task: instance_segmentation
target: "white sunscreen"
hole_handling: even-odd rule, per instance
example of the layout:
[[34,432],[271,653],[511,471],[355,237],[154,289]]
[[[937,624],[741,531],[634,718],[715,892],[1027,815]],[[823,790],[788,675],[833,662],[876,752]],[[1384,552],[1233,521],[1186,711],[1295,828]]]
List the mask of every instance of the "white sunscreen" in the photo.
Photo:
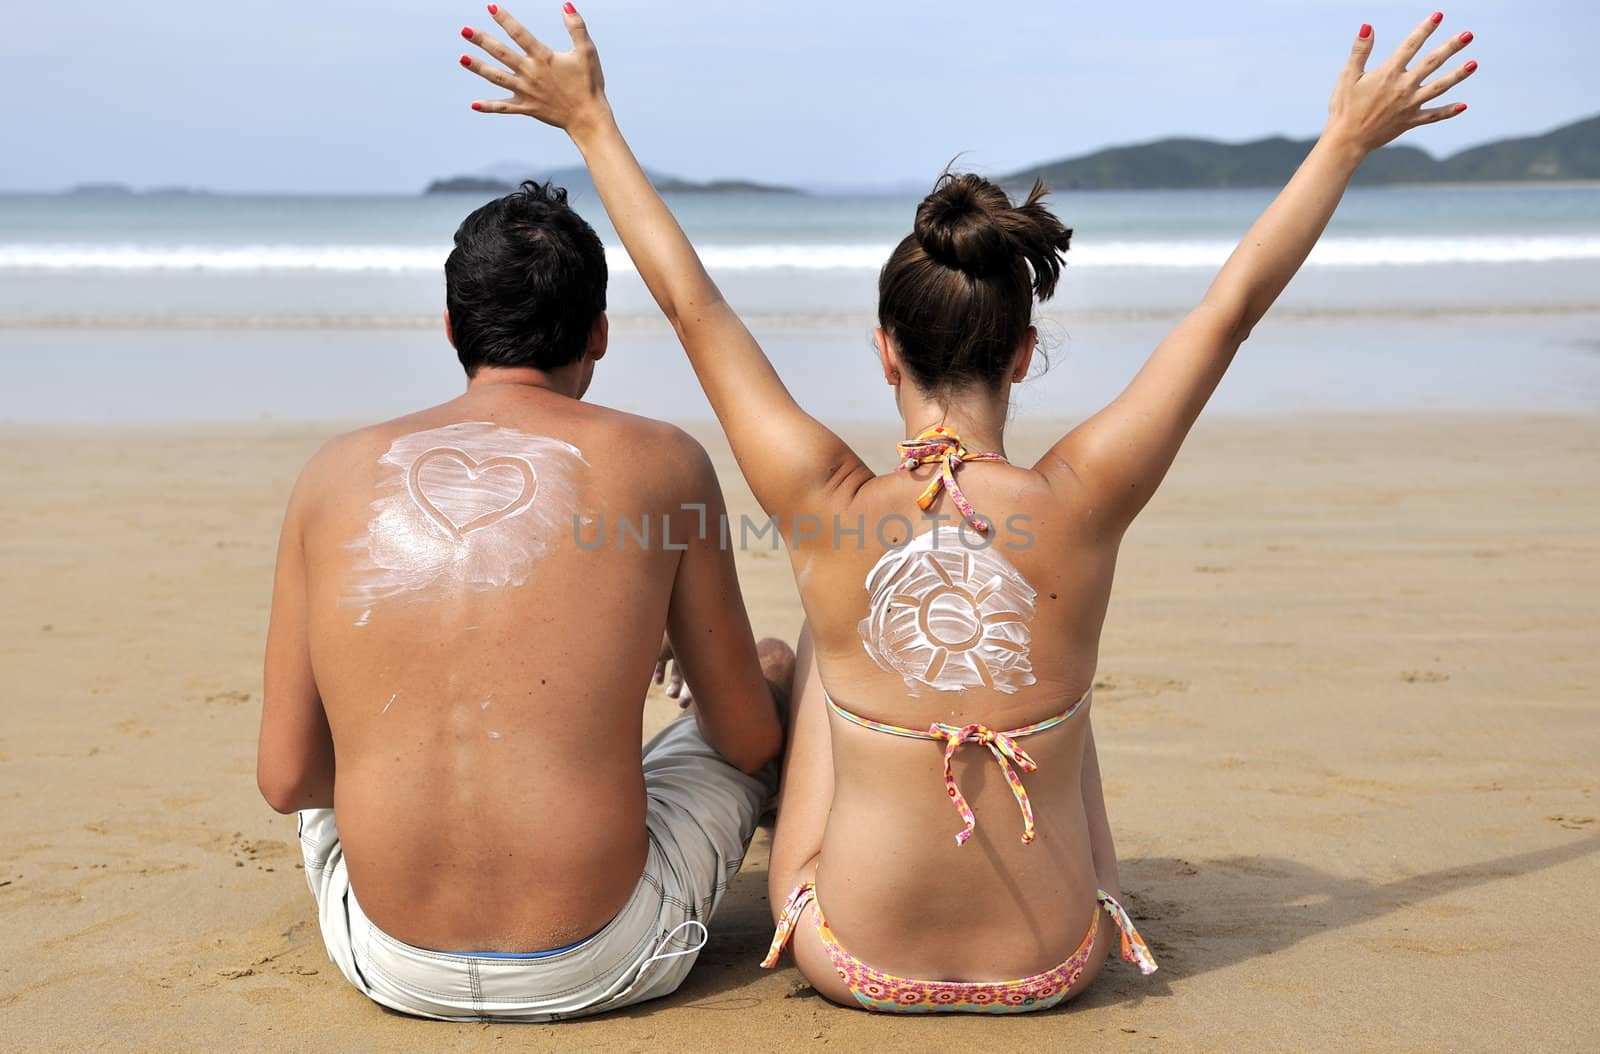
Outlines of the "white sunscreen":
[[441,582],[480,591],[523,585],[538,559],[568,525],[577,503],[577,477],[586,464],[579,450],[567,443],[484,422],[466,422],[398,437],[379,461],[378,491],[365,536],[350,543],[357,552],[350,583],[341,599],[345,605],[367,608],[379,601],[421,594]]
[[1013,565],[992,547],[974,550],[963,545],[959,528],[944,527],[920,536],[905,547],[886,553],[868,574],[869,614],[858,627],[867,654],[884,670],[900,674],[910,689],[922,684],[943,692],[982,687],[1008,693],[1035,683],[1029,653],[1036,592]]

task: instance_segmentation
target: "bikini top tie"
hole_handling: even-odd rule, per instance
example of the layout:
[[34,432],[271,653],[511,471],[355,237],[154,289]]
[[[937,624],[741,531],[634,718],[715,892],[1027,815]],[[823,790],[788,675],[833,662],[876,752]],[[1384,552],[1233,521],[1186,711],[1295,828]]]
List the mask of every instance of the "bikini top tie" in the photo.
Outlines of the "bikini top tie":
[[961,491],[954,471],[965,462],[1008,462],[1004,455],[992,452],[974,453],[968,451],[955,431],[940,425],[926,430],[914,439],[902,441],[897,445],[901,461],[898,471],[908,471],[926,464],[939,464],[940,469],[917,500],[918,507],[925,512],[930,508],[942,488],[948,491],[969,526],[982,535],[991,530],[989,521],[979,516]]
[[1021,841],[1026,845],[1035,839],[1035,823],[1031,804],[1016,769],[1031,773],[1037,769],[1037,764],[1015,741],[1011,734],[995,731],[981,724],[972,724],[960,727],[936,723],[928,728],[928,737],[944,741],[944,775],[947,793],[968,826],[956,834],[957,845],[964,845],[971,836],[976,823],[975,816],[958,787],[951,768],[957,751],[967,743],[981,744],[988,747],[1002,771],[1022,814],[1024,825]]

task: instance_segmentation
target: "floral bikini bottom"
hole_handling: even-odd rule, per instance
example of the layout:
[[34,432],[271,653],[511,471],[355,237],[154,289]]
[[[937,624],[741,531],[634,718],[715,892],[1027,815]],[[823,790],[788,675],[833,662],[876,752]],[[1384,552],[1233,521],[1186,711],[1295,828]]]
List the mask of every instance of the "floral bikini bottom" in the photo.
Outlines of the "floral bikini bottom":
[[[1082,974],[1097,941],[1101,914],[1097,912],[1081,944],[1066,960],[1051,969],[1017,980],[989,982],[957,982],[907,979],[882,972],[858,960],[845,950],[831,931],[816,900],[814,882],[799,885],[787,899],[770,949],[762,967],[773,968],[806,907],[815,903],[815,926],[834,968],[863,1009],[901,1013],[961,1012],[978,1013],[1012,1013],[1046,1009],[1063,1001]],[[1121,932],[1121,957],[1148,975],[1158,967],[1121,904],[1104,891],[1097,892],[1097,901]]]
[[[991,982],[918,981],[887,974],[856,959],[842,947],[825,920],[812,882],[795,887],[786,902],[764,967],[774,967],[807,905],[816,904],[815,925],[833,966],[862,1007],[872,1010],[905,1013],[951,1012],[1012,1013],[1049,1008],[1063,1001],[1081,976],[1095,946],[1101,922],[1098,910],[1080,946],[1065,960],[1049,970],[1018,980]],[[1024,824],[1022,843],[1031,845],[1036,835],[1033,811],[1019,771],[1032,772],[1038,767],[1016,740],[1042,733],[1071,719],[1090,698],[1089,691],[1064,712],[1032,725],[999,733],[977,724],[960,727],[936,724],[923,731],[863,718],[827,698],[827,706],[840,718],[876,732],[944,744],[946,794],[966,825],[956,836],[957,845],[964,845],[975,829],[976,818],[954,779],[952,765],[955,754],[966,744],[984,746],[993,754],[1020,809]],[[1096,900],[1121,932],[1121,957],[1148,975],[1158,967],[1123,906],[1101,889]]]

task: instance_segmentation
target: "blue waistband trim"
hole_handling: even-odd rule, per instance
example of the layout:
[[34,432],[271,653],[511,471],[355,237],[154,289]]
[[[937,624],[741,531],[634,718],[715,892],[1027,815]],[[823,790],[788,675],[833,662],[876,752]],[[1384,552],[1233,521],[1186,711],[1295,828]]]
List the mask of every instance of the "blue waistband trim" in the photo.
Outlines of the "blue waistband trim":
[[591,941],[598,935],[598,930],[596,934],[592,934],[572,944],[560,948],[523,953],[483,951],[473,952],[437,951],[436,953],[455,957],[504,960],[537,960],[551,957],[580,948]]

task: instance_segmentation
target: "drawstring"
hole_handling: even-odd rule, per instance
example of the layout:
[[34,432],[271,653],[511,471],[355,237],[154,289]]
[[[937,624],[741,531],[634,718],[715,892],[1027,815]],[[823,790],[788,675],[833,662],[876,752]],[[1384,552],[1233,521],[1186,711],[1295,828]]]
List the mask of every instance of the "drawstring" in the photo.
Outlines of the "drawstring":
[[981,535],[990,531],[990,522],[979,516],[961,491],[954,471],[965,462],[1006,462],[1006,457],[997,453],[969,453],[957,433],[943,426],[935,426],[921,433],[917,438],[899,443],[898,450],[901,460],[899,470],[908,471],[922,465],[936,463],[940,465],[940,469],[917,500],[920,510],[928,511],[942,488],[947,490],[968,524]]
[[955,836],[958,845],[963,845],[972,836],[977,818],[957,786],[952,770],[953,760],[960,747],[969,743],[979,743],[988,747],[999,765],[1023,816],[1024,828],[1020,841],[1029,845],[1035,840],[1035,824],[1030,801],[1016,769],[1031,773],[1037,769],[1037,763],[1008,734],[994,731],[982,725],[976,724],[960,727],[935,723],[928,730],[929,737],[946,742],[945,752],[944,777],[948,795],[967,826]]
[[[655,952],[642,963],[637,976],[642,976],[645,970],[655,963],[679,956],[696,954],[704,948],[709,939],[709,932],[699,920],[690,919],[674,927],[657,946]],[[662,949],[666,948],[678,937],[679,931],[690,928],[699,930],[699,944],[679,950],[663,953]]]

